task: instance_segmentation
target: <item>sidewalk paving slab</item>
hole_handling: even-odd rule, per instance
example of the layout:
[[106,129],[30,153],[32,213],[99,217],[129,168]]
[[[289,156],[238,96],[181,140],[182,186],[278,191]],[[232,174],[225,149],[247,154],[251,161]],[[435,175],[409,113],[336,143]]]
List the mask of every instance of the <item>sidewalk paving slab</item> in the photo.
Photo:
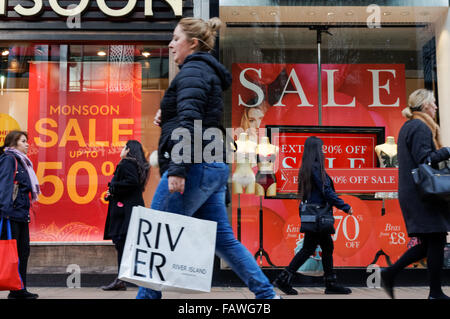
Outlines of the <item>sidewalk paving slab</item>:
[[[104,291],[99,288],[76,288],[54,287],[29,287],[28,291],[39,294],[39,299],[135,299],[137,292],[137,287],[128,287],[127,291]],[[324,295],[324,287],[295,287],[300,293],[294,296],[289,296],[276,289],[283,299],[390,299],[382,288],[351,287],[353,294],[345,295]],[[163,292],[163,299],[201,299],[205,300],[218,299],[226,300],[235,299],[254,299],[254,295],[248,288],[240,287],[213,287],[210,293],[191,293],[169,292]],[[395,287],[395,295],[397,299],[426,299],[428,296],[429,287]],[[8,291],[0,291],[0,299],[7,299]],[[450,295],[450,286],[445,286],[442,290],[448,295]]]

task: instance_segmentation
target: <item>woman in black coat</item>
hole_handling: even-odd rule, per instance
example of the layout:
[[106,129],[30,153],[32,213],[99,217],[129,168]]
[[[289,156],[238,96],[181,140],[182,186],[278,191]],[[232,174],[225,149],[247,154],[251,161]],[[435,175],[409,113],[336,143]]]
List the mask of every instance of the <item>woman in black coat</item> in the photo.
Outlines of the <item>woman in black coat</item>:
[[[347,204],[336,194],[332,180],[325,171],[324,164],[323,141],[315,136],[311,136],[305,141],[301,167],[298,176],[298,195],[301,202],[299,209],[301,209],[303,202],[324,206],[327,202],[331,211],[333,206],[349,214],[353,213],[351,206]],[[305,232],[304,243],[303,247],[294,257],[288,266],[280,274],[272,284],[288,295],[297,295],[298,293],[291,285],[292,279],[299,267],[304,264],[311,255],[313,255],[317,245],[320,245],[322,250],[322,261],[324,270],[325,290],[325,294],[351,294],[351,289],[342,286],[337,283],[336,275],[333,269],[333,257],[334,245],[330,232]]]
[[429,200],[422,200],[412,177],[411,170],[417,168],[419,164],[428,162],[427,157],[435,167],[439,162],[450,159],[450,147],[442,147],[439,127],[434,120],[437,107],[435,103],[433,92],[423,89],[418,89],[409,96],[409,107],[405,108],[401,113],[409,120],[404,123],[399,133],[398,140],[399,179],[399,201],[409,237],[418,237],[419,244],[411,248],[393,265],[383,270],[381,276],[383,286],[392,299],[394,298],[393,289],[395,276],[403,268],[426,257],[429,274],[430,292],[429,299],[447,299],[441,288],[441,278],[440,273],[443,265],[444,251],[447,233],[450,229],[450,208],[448,203],[437,199]]
[[6,135],[4,144],[0,149],[0,216],[4,221],[4,231],[0,230],[2,239],[6,239],[6,220],[10,222],[12,238],[17,240],[17,248],[19,260],[19,272],[23,285],[23,289],[12,291],[8,294],[8,299],[36,299],[39,295],[28,292],[26,288],[27,265],[30,252],[30,238],[29,234],[30,210],[30,194],[32,201],[36,201],[40,192],[39,183],[35,173],[31,162],[26,155],[28,151],[27,133],[20,131],[11,131]]
[[[149,175],[149,164],[146,159],[141,143],[135,140],[130,140],[125,145],[120,155],[121,159],[115,170],[114,175],[110,183],[106,198],[109,202],[104,234],[104,240],[112,239],[118,254],[118,266],[120,269],[120,264],[122,257],[124,247],[133,206],[145,206],[144,200],[142,195]],[[111,284],[102,287],[103,290],[126,290],[126,283],[116,278]]]

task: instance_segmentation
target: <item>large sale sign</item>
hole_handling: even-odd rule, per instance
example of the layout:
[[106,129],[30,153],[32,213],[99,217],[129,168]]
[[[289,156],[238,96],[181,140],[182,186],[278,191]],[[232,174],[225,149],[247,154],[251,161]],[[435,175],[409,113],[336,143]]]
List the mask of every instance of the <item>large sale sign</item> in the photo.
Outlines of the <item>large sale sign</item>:
[[[265,257],[257,258],[262,266],[286,266],[291,260],[304,235],[299,232],[298,200],[293,199],[297,189],[297,178],[306,138],[312,135],[320,137],[324,142],[325,164],[328,173],[333,180],[339,196],[355,210],[351,216],[335,208],[334,261],[336,267],[365,267],[374,263],[385,266],[396,260],[405,250],[410,243],[397,199],[380,200],[373,195],[378,192],[396,192],[398,185],[398,169],[379,168],[374,146],[384,143],[385,136],[397,136],[404,121],[400,111],[406,106],[405,68],[403,64],[322,64],[322,101],[320,111],[318,101],[317,64],[291,64],[237,63],[232,65],[232,128],[257,129],[279,128],[279,134],[270,137],[279,148],[275,165],[275,173],[277,185],[277,197],[261,197],[249,194],[232,194],[232,219],[234,230],[238,229],[237,211],[240,210],[240,225],[242,241],[252,253],[264,250],[269,256],[271,263]],[[319,115],[323,127],[335,128],[329,132],[325,130],[306,133],[282,128],[319,127]],[[358,133],[356,127],[381,129],[381,133]],[[263,212],[263,220],[258,219],[260,207]],[[263,241],[259,238],[261,226],[263,230]]]
[[42,193],[33,208],[34,217],[31,227],[31,241],[93,241],[102,240],[106,213],[106,204],[104,196],[117,164],[120,159],[119,154],[128,139],[140,139],[141,89],[141,70],[139,64],[129,63],[84,63],[66,64],[43,62],[30,64],[28,130],[30,147],[29,156],[32,161],[41,185]]

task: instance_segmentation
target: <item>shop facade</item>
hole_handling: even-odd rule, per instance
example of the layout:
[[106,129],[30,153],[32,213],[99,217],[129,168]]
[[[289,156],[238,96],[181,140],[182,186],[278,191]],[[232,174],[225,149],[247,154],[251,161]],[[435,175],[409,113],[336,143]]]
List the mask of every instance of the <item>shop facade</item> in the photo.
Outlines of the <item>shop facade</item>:
[[[104,241],[103,236],[107,207],[105,192],[119,158],[120,150],[128,139],[140,140],[149,154],[158,148],[159,128],[152,124],[161,99],[175,69],[167,47],[179,18],[194,16],[194,1],[83,1],[33,1],[25,4],[21,1],[7,0],[0,3],[0,43],[1,59],[0,76],[1,140],[13,129],[28,131],[30,146],[29,156],[42,186],[42,194],[30,213],[30,233],[32,248],[29,268],[32,283],[35,274],[60,275],[67,276],[67,265],[76,265],[82,274],[97,273],[114,274],[117,270],[114,247],[110,241]],[[159,178],[159,170],[153,169],[144,197],[148,207]]]
[[[156,149],[160,129],[152,124],[161,99],[177,69],[167,48],[176,24],[181,17],[194,16],[205,18],[218,15],[224,24],[214,53],[233,75],[233,85],[225,94],[224,124],[235,136],[249,128],[257,142],[264,135],[279,148],[275,163],[276,194],[264,192],[263,196],[233,192],[230,175],[231,202],[229,216],[236,234],[270,276],[288,264],[301,243],[302,235],[299,231],[298,202],[295,198],[297,173],[305,139],[314,134],[325,141],[327,170],[332,175],[338,192],[355,210],[353,217],[336,210],[335,263],[338,270],[365,270],[371,263],[383,267],[394,261],[414,242],[407,236],[396,195],[396,169],[393,159],[380,159],[374,149],[392,136],[395,140],[403,121],[400,112],[406,106],[409,94],[419,87],[434,90],[439,108],[438,118],[446,145],[450,145],[450,62],[450,21],[448,1],[369,1],[275,1],[268,0],[174,1],[122,1],[86,0],[78,1],[34,0],[26,7],[15,0],[0,0],[0,46],[1,54],[0,81],[0,139],[13,129],[29,131],[30,155],[44,192],[31,211],[32,255],[29,262],[31,275],[49,280],[59,275],[64,285],[69,265],[79,265],[82,274],[116,274],[115,248],[102,238],[107,206],[103,199],[124,142],[129,139],[139,139],[149,153]],[[216,259],[214,284],[241,284],[223,261]],[[153,169],[144,197],[148,207],[159,179],[159,170]],[[416,268],[424,268],[426,263],[417,263]],[[365,276],[357,282],[365,284]]]
[[[220,17],[226,26],[220,33],[220,60],[233,74],[232,89],[226,93],[228,111],[225,116],[225,124],[235,129],[235,138],[244,130],[258,144],[263,136],[269,136],[271,142],[279,147],[275,168],[276,195],[265,187],[262,196],[244,190],[232,193],[231,216],[236,234],[255,256],[261,266],[269,270],[286,266],[302,245],[297,198],[297,178],[305,138],[314,135],[324,140],[325,164],[340,196],[354,208],[355,212],[351,217],[335,208],[334,262],[337,269],[361,271],[360,284],[365,285],[367,275],[363,274],[370,265],[386,266],[396,261],[408,247],[414,245],[416,239],[408,237],[398,201],[397,168],[396,157],[378,150],[385,143],[396,143],[399,130],[405,120],[400,111],[407,106],[409,96],[415,89],[424,88],[434,91],[439,109],[438,119],[446,145],[450,144],[450,96],[448,92],[450,64],[449,49],[450,18],[448,1],[225,1],[220,1]],[[426,262],[422,260],[411,268],[426,268]],[[259,172],[255,164],[254,173]],[[448,268],[448,249],[446,260]]]

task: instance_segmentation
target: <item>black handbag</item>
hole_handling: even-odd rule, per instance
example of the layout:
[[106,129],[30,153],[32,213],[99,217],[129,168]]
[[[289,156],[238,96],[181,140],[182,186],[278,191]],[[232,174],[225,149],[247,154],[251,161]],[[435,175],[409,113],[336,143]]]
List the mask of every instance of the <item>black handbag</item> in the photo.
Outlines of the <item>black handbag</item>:
[[426,163],[420,165],[416,168],[411,171],[414,181],[418,189],[420,194],[423,199],[441,199],[450,202],[450,168],[447,166],[442,169],[434,169],[431,165],[431,161],[428,156]]
[[299,212],[301,221],[300,232],[304,233],[307,232],[315,232],[331,234],[335,234],[334,224],[334,220],[332,208],[327,202],[325,205],[301,203],[300,212]]

